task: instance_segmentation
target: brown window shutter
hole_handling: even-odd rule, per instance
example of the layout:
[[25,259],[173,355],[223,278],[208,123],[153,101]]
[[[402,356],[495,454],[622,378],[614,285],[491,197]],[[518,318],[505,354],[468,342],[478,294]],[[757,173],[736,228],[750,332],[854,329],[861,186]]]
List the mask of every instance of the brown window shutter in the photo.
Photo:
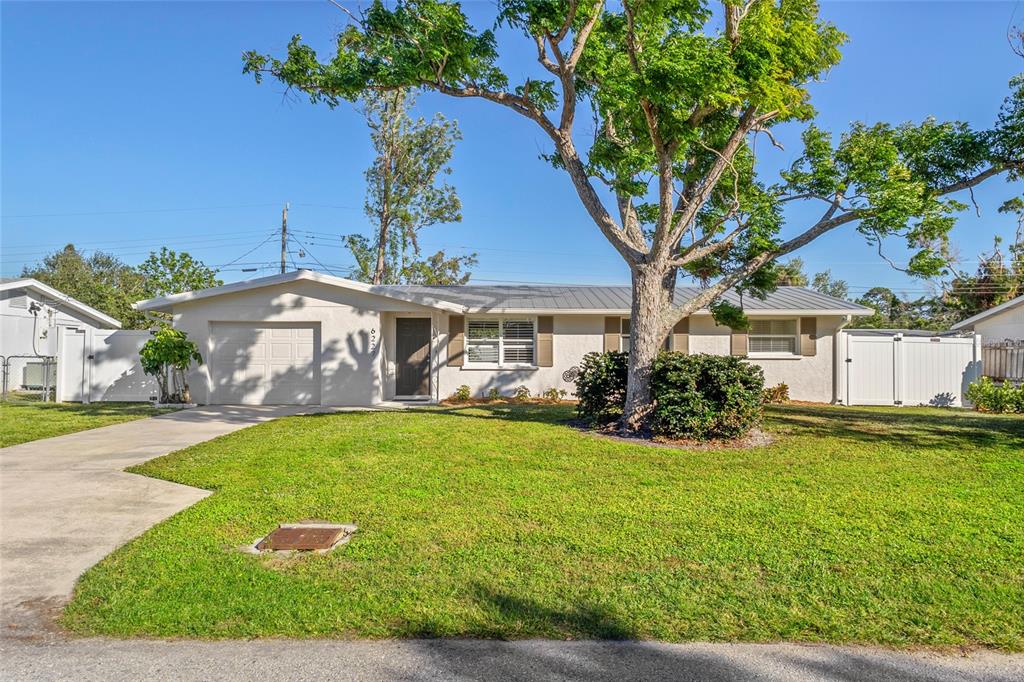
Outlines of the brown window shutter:
[[689,335],[689,318],[687,317],[677,322],[673,329],[671,337],[671,346],[670,350],[683,353],[688,355],[689,349],[688,343]]
[[817,318],[813,317],[803,317],[799,319],[800,329],[800,351],[802,356],[812,356],[816,355],[816,348],[817,332],[816,330]]
[[465,342],[464,338],[465,320],[464,316],[460,315],[449,315],[448,366],[463,366],[464,362],[464,352]]
[[537,321],[537,365],[541,367],[553,367],[553,316],[538,316]]
[[731,334],[730,355],[745,357],[748,353],[748,332],[744,330],[739,330],[733,329]]
[[621,334],[621,318],[617,316],[611,317],[604,317],[604,352],[621,350],[620,346]]

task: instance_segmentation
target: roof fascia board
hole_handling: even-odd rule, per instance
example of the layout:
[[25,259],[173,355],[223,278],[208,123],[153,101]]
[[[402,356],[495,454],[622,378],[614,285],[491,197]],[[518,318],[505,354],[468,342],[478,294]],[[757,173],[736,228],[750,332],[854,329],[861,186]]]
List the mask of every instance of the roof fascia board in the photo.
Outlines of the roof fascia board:
[[[548,309],[494,308],[468,308],[464,313],[472,315],[494,314],[499,315],[620,315],[627,316],[631,314],[631,309],[566,309],[562,308]],[[745,312],[748,317],[769,316],[841,316],[846,315],[865,316],[873,314],[873,311],[857,309],[758,309]],[[713,313],[707,308],[693,312],[692,315],[709,316]]]
[[461,313],[464,307],[427,297],[419,297],[383,290],[379,287],[338,277],[305,270],[301,270],[255,279],[223,285],[212,288],[155,298],[137,302],[132,306],[138,311],[168,311],[176,305],[234,293],[269,287],[296,281],[306,280],[355,291],[366,293],[404,302]]
[[116,328],[122,328],[121,322],[114,318],[73,298],[46,284],[32,278],[24,278],[0,284],[0,291],[19,289],[27,289],[67,306],[80,314],[104,325]]
[[951,326],[951,330],[957,330],[974,324],[991,316],[1011,309],[1019,305],[1024,304],[1024,295],[1022,295],[966,319]]

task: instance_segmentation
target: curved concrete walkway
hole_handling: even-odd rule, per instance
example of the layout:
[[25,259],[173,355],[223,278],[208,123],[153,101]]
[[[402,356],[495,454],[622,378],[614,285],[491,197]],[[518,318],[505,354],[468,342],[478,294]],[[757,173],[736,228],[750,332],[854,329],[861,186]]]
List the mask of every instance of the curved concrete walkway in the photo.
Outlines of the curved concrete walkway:
[[21,444],[0,451],[0,637],[34,635],[46,630],[52,617],[69,597],[80,574],[111,552],[158,522],[204,498],[207,491],[123,472],[126,467],[268,420],[310,410],[302,407],[214,407],[202,407]]

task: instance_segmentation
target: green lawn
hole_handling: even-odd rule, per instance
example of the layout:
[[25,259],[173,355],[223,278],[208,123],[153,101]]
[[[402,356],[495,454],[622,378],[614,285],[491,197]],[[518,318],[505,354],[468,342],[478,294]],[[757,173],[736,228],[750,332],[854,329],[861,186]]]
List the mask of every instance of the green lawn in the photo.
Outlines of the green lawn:
[[165,413],[167,409],[159,410],[146,403],[116,403],[100,402],[88,404],[43,402],[22,400],[0,401],[0,448],[17,444],[85,430]]
[[[773,446],[752,450],[681,451],[614,442],[580,433],[561,423],[572,415],[569,407],[484,407],[292,417],[253,427],[153,461],[135,471],[217,491],[208,498],[120,549],[86,574],[62,622],[77,633],[205,637],[423,637],[448,636],[860,642],[903,646],[979,645],[1024,650],[1024,419],[949,410],[807,407],[772,407],[768,426],[779,438]],[[355,523],[361,528],[350,544],[330,554],[284,559],[241,554],[234,549],[284,522],[308,518]]]

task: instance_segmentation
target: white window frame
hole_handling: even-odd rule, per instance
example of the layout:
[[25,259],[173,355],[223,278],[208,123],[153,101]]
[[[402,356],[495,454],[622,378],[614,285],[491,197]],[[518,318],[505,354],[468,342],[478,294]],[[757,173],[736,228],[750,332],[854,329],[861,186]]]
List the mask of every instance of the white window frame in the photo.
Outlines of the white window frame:
[[[629,353],[628,347],[630,341],[631,317],[622,317],[620,320],[620,352]],[[668,351],[672,350],[672,335],[671,333],[666,336],[666,338],[662,345],[662,350]]]
[[[774,317],[768,318],[760,317],[751,319],[752,323],[756,321],[783,321],[795,323],[795,332],[792,334],[756,334],[752,333],[752,329],[748,329],[747,336],[747,356],[751,358],[782,358],[789,359],[801,357],[800,334],[800,317]],[[773,352],[755,351],[751,350],[751,342],[755,337],[760,338],[781,338],[792,339],[793,352]]]
[[[466,317],[464,327],[465,361],[462,369],[537,369],[538,331],[537,317],[518,315],[492,316],[474,315]],[[469,325],[472,320],[483,321],[497,321],[499,330],[498,343],[498,362],[473,362],[469,356],[469,348],[471,341],[469,334]],[[533,332],[532,341],[533,363],[509,363],[503,362],[505,351],[504,325],[506,321],[528,321],[532,326]]]

